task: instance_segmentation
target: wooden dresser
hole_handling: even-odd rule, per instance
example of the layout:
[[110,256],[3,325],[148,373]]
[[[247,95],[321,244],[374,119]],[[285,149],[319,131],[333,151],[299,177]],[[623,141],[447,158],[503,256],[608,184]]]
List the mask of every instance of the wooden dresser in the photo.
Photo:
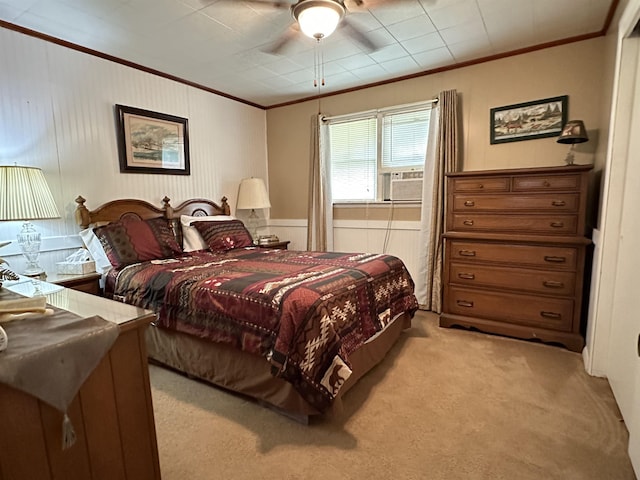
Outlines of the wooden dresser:
[[160,480],[160,472],[145,341],[145,332],[148,325],[156,316],[152,312],[66,288],[42,288],[53,293],[47,294],[47,303],[85,317],[97,314],[119,326],[119,336],[108,353],[90,375],[71,404],[68,411],[77,436],[75,444],[66,450],[62,450],[62,413],[33,396],[0,383],[0,480],[56,480]]
[[581,311],[586,251],[591,242],[585,235],[585,225],[588,176],[592,166],[557,167],[459,172],[447,174],[447,212],[446,217],[443,313],[440,318],[440,326],[447,327],[457,325],[525,339],[534,339],[561,344],[574,351],[581,351],[585,343],[581,331]]

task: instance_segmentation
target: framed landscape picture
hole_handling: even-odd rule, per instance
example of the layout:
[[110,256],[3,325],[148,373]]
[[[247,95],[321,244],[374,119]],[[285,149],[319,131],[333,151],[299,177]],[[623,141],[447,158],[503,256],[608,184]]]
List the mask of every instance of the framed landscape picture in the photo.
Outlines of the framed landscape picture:
[[490,143],[495,144],[555,136],[559,136],[567,119],[568,96],[561,96],[495,108],[490,109]]
[[189,175],[190,169],[188,135],[188,122],[186,118],[179,117],[121,105],[116,105],[116,113],[118,125],[117,131],[120,166],[120,171],[124,173],[143,173]]

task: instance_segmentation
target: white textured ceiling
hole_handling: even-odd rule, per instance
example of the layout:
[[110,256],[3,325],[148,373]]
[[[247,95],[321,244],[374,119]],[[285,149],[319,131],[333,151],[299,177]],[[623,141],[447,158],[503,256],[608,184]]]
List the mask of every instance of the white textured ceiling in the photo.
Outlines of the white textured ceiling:
[[493,55],[602,31],[613,0],[365,0],[364,6],[350,9],[347,18],[381,48],[369,53],[341,29],[321,42],[320,53],[323,59],[325,84],[319,91],[314,87],[316,42],[298,32],[281,55],[266,53],[293,22],[289,10],[237,0],[0,0],[0,19],[10,23],[141,65],[262,106],[269,106],[400,77]]

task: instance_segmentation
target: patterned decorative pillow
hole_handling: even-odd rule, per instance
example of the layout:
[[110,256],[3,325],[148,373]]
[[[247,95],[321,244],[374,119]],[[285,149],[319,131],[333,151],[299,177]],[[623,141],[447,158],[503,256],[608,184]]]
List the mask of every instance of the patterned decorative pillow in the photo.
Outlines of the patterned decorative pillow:
[[127,217],[119,221],[95,228],[94,232],[100,241],[110,262],[115,269],[123,266],[144,261],[167,258],[183,253],[170,228],[166,219],[158,218],[147,220],[142,220],[136,217]]
[[212,252],[223,251],[254,245],[250,234],[242,222],[243,221],[235,220],[208,222],[201,222],[197,221],[190,224],[196,228]]
[[193,216],[181,215],[180,219],[182,231],[183,245],[183,252],[190,252],[198,250],[206,250],[208,247],[197,230],[192,225],[193,222],[198,221],[224,221],[233,220],[236,218],[230,215],[204,216]]

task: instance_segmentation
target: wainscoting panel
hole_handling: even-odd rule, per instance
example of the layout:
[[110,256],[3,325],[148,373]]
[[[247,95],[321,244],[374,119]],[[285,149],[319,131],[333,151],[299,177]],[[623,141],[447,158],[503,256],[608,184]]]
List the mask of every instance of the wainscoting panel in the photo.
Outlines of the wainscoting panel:
[[264,234],[268,233],[277,235],[281,241],[286,241],[287,240],[291,242],[288,247],[291,250],[307,250],[307,221],[303,219],[272,219],[268,221],[268,226],[264,229],[264,233],[261,229],[259,233]]
[[[387,253],[401,258],[405,263],[409,272],[415,280],[419,265],[419,222],[408,221],[388,223],[381,221],[335,220],[334,225],[334,250],[345,252]],[[306,250],[306,220],[270,219],[264,233],[274,233],[282,240],[291,240],[289,248],[295,250]]]
[[389,223],[382,221],[366,221],[340,220],[334,222],[334,250],[338,251],[355,252],[384,253],[396,256],[403,260],[410,274],[415,280],[418,270],[419,222],[393,222]]

